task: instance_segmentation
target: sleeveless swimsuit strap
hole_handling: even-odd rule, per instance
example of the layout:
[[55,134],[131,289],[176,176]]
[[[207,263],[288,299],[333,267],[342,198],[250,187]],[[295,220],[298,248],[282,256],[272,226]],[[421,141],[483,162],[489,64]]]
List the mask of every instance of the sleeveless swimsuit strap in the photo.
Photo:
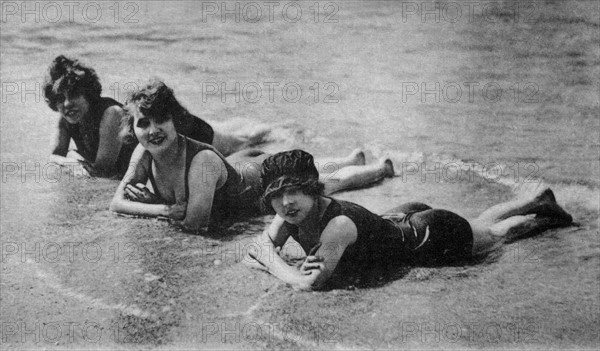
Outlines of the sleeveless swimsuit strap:
[[185,194],[186,200],[189,199],[189,170],[194,157],[195,157],[197,153],[194,153],[190,152],[191,147],[190,146],[190,141],[185,135],[184,137],[186,148],[186,152],[185,173],[184,179],[185,181]]
[[[185,195],[186,201],[189,197],[189,187],[188,182],[189,176],[188,176],[191,163],[193,158],[197,155],[190,152],[190,143],[187,137],[183,136],[186,148],[185,177],[184,179],[185,183]],[[156,195],[162,198],[158,189],[152,170],[152,159],[150,159],[148,171],[148,177],[152,185],[154,191]]]
[[150,181],[154,191],[155,195],[160,196],[158,197],[162,198],[159,191],[154,178],[152,168],[152,159],[150,158],[148,171],[148,177]]

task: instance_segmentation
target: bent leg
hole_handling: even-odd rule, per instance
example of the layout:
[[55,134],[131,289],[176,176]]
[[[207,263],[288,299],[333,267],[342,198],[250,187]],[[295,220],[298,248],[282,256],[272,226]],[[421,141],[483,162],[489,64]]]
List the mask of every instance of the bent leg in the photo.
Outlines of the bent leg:
[[231,155],[241,150],[267,142],[267,136],[270,132],[270,130],[266,128],[245,136],[241,136],[233,134],[226,134],[222,132],[214,131],[214,135],[212,145],[225,156]]
[[393,177],[394,171],[392,162],[388,159],[381,159],[378,163],[365,166],[348,166],[330,174],[325,175],[321,175],[319,180],[325,185],[324,194],[328,195],[338,191],[365,186],[380,180],[386,177]]
[[343,168],[350,166],[365,166],[365,157],[364,152],[360,149],[354,149],[348,156],[339,158],[328,158],[315,160],[315,165],[320,173],[324,174],[328,174],[336,172]]
[[246,146],[245,142],[242,138],[229,134],[225,134],[220,132],[214,131],[214,135],[212,145],[214,147],[222,154],[225,156],[229,156],[242,149]]
[[559,217],[552,217],[532,214],[520,215],[510,217],[490,226],[478,220],[470,221],[473,232],[474,240],[473,253],[476,254],[486,253],[497,248],[506,241],[512,241],[553,228],[563,227],[572,223]]
[[551,189],[547,188],[531,199],[520,199],[496,205],[483,212],[478,218],[478,221],[490,225],[514,216],[521,216],[531,214],[538,214],[550,217],[560,218],[564,222],[571,223],[572,217],[561,208],[557,203],[554,195]]
[[242,174],[242,176],[246,178],[257,179],[257,181],[260,181],[260,175],[262,167],[262,162],[270,155],[260,150],[256,149],[247,149],[236,152],[230,156],[226,157],[227,162],[238,172]]

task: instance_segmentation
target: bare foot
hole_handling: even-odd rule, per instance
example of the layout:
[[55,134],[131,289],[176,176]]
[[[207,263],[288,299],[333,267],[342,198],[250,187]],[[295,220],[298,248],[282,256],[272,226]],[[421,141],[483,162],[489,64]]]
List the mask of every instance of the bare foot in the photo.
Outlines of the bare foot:
[[395,173],[394,171],[394,167],[392,161],[388,158],[380,158],[379,162],[381,166],[384,171],[384,177],[394,177]]
[[252,134],[246,136],[247,140],[246,141],[246,147],[251,147],[265,143],[269,141],[267,137],[270,133],[270,129],[266,128],[265,129],[259,130]]
[[534,201],[541,203],[552,203],[556,204],[556,200],[555,196],[550,188],[545,188],[541,190],[539,194],[535,196]]
[[360,148],[356,148],[358,149],[353,150],[351,154],[349,155],[349,159],[352,165],[364,165],[366,164],[366,160],[364,152]]

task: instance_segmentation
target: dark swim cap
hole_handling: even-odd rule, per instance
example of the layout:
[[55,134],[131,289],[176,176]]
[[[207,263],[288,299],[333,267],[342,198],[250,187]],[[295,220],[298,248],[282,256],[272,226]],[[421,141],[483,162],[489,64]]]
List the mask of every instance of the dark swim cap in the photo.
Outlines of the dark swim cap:
[[263,161],[261,174],[263,193],[263,201],[268,201],[270,195],[284,188],[294,186],[311,186],[318,183],[319,174],[314,164],[314,160],[312,155],[302,150],[290,150],[292,151],[281,152],[271,156]]

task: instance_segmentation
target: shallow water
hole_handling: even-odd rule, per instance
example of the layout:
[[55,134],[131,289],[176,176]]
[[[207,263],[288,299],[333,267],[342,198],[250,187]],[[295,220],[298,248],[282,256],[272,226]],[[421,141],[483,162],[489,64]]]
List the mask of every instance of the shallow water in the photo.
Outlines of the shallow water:
[[[7,257],[3,270],[3,322],[93,321],[110,330],[124,330],[137,344],[195,348],[282,347],[288,348],[433,347],[531,347],[592,346],[598,344],[598,207],[600,126],[597,78],[599,73],[598,2],[589,1],[498,2],[501,12],[460,18],[455,22],[410,14],[414,6],[431,6],[433,2],[356,2],[319,3],[319,21],[315,23],[313,2],[298,2],[303,16],[293,24],[277,10],[270,22],[263,6],[263,20],[257,23],[205,15],[208,2],[120,2],[118,21],[111,3],[102,3],[102,17],[95,23],[75,12],[74,22],[49,23],[52,14],[41,14],[37,24],[34,17],[5,16],[0,37],[2,89],[1,122],[2,195],[1,220],[3,255],[18,245],[20,251]],[[78,57],[95,68],[101,78],[105,94],[123,102],[126,92],[152,75],[163,78],[189,110],[221,128],[246,132],[265,125],[273,128],[272,141],[263,148],[270,152],[299,147],[318,155],[341,156],[360,146],[366,150],[369,161],[386,154],[395,161],[397,177],[373,188],[339,194],[378,212],[405,201],[419,200],[473,217],[486,207],[531,190],[540,181],[554,189],[558,199],[582,226],[578,229],[551,230],[546,235],[511,244],[490,262],[476,266],[412,269],[380,288],[308,294],[295,292],[267,276],[241,267],[239,253],[252,235],[260,232],[267,217],[240,223],[210,237],[185,236],[159,221],[115,217],[107,209],[117,181],[85,179],[58,172],[46,164],[57,119],[38,93],[24,92],[42,83],[47,66],[58,53]],[[496,342],[486,337],[433,340],[415,337],[405,328],[426,323],[466,326],[498,324],[504,333]],[[278,324],[279,336],[221,341],[222,325]],[[59,347],[98,347],[78,335],[74,342],[61,337]],[[88,251],[77,251],[72,261],[65,259],[65,244],[79,241]],[[114,333],[98,345],[131,347]],[[53,263],[49,251],[53,242],[64,248],[61,260]],[[40,243],[40,252],[23,256],[22,244]],[[239,82],[240,94],[209,93],[223,84],[231,91]],[[466,12],[466,2],[439,2],[449,12],[457,4]],[[332,326],[336,332],[333,344],[322,341]],[[31,335],[25,345],[52,347],[45,339],[35,345]],[[10,335],[9,345],[24,346]],[[294,92],[299,87],[303,93],[296,103]],[[96,262],[93,258],[99,246],[103,253]],[[438,92],[421,95],[421,89],[434,90]]]

